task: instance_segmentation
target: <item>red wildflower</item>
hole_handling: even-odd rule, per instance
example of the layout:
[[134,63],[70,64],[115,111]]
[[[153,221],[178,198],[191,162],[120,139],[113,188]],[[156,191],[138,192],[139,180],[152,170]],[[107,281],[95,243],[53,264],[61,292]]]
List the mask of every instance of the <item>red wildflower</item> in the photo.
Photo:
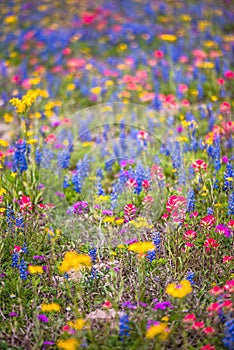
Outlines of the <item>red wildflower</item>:
[[203,332],[208,335],[211,335],[215,333],[215,329],[212,327],[207,327],[203,329]]
[[225,101],[220,105],[220,112],[223,113],[229,113],[231,111],[231,107],[229,103]]
[[234,79],[234,72],[232,71],[226,71],[224,75],[226,79],[230,80],[228,79]]
[[127,222],[131,220],[135,217],[136,207],[134,204],[127,204],[124,207],[124,211],[125,215],[124,216],[126,222],[127,220]]
[[32,210],[32,204],[29,196],[22,196],[19,202],[20,206],[20,210],[24,210],[27,209]]
[[220,286],[215,286],[208,292],[212,295],[218,295],[223,294],[224,290],[225,289],[218,287]]
[[149,138],[149,134],[147,132],[142,130],[143,131],[139,131],[137,135],[137,138],[143,140],[147,140]]
[[146,190],[149,188],[149,184],[150,184],[148,180],[143,180],[142,183],[143,188]]
[[232,310],[233,308],[233,304],[231,300],[227,300],[223,302],[221,306],[223,307],[221,308],[228,308],[226,309]]
[[219,303],[215,302],[216,303],[212,303],[207,309],[210,314],[216,313],[221,309],[221,305]]
[[227,223],[227,227],[234,229],[234,220],[232,219]]
[[200,350],[215,350],[215,347],[213,345],[209,344],[202,346]]
[[185,198],[182,196],[171,196],[168,200],[166,204],[166,210],[170,213],[173,218],[175,222],[179,222],[183,220],[185,218],[186,210],[186,198]]
[[234,293],[234,280],[230,280],[229,282],[228,280],[224,286],[224,289],[230,293]]
[[233,256],[224,256],[222,261],[224,262],[222,263],[226,263],[232,260],[233,260]]
[[206,251],[208,252],[212,249],[210,248],[217,248],[219,245],[215,239],[211,238],[208,237],[205,241],[204,246],[206,247]]
[[186,323],[193,323],[194,322],[196,318],[195,314],[188,314],[183,318],[183,322]]
[[196,330],[203,329],[205,325],[204,322],[194,322],[192,326],[192,329]]
[[155,50],[157,51],[154,51],[154,56],[157,58],[163,58],[164,56],[164,55],[163,51],[159,50]]
[[186,240],[188,239],[188,240],[196,238],[196,234],[197,235],[195,231],[191,230],[187,230],[189,231],[186,231],[183,235]]
[[102,307],[106,308],[110,308],[112,305],[113,304],[109,301],[107,300],[103,303]]
[[202,160],[201,159],[197,159],[192,165],[193,169],[194,167],[195,172],[197,172],[201,170],[203,170],[207,168],[207,164]]
[[215,224],[216,220],[216,218],[212,215],[209,215],[205,216],[205,217],[201,219],[200,224],[200,226],[208,228],[210,228]]
[[152,196],[148,195],[144,197],[142,203],[143,204],[150,203],[154,202],[154,200]]
[[132,188],[133,188],[137,186],[137,181],[133,178],[129,178],[131,179],[128,179],[126,183],[127,187]]

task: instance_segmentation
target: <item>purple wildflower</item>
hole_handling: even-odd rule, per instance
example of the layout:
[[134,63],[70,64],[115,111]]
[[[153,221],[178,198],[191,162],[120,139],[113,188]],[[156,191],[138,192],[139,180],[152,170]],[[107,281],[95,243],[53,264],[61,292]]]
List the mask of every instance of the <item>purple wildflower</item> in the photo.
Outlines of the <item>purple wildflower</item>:
[[49,322],[49,320],[46,315],[42,314],[39,314],[37,318],[38,318],[38,320],[42,322],[47,323]]
[[154,307],[154,311],[159,310],[157,309],[164,310],[167,308],[171,308],[172,306],[170,302],[168,301],[164,302],[160,302],[156,303]]
[[18,314],[15,312],[13,311],[9,313],[9,316],[12,317],[18,317]]

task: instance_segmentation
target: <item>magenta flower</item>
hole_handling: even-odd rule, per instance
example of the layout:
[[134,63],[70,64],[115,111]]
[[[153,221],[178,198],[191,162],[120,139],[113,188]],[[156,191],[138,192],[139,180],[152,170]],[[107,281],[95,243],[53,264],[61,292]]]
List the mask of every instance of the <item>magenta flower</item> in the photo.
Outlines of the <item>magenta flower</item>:
[[48,323],[49,321],[49,320],[46,315],[42,314],[39,314],[37,318],[38,318],[38,320],[44,323]]

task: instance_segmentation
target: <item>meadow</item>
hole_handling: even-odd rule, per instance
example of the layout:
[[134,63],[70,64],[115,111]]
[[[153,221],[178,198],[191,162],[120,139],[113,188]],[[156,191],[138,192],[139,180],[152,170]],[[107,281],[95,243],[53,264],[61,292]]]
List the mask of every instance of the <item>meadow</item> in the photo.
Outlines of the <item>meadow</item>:
[[234,123],[233,119],[234,101],[234,7],[232,1],[196,1],[126,0],[106,1],[45,0],[31,1],[10,0],[0,2],[1,29],[0,34],[0,339],[0,349],[35,350],[59,349],[118,350],[233,350],[234,343],[233,295],[234,291],[233,248],[234,218]]

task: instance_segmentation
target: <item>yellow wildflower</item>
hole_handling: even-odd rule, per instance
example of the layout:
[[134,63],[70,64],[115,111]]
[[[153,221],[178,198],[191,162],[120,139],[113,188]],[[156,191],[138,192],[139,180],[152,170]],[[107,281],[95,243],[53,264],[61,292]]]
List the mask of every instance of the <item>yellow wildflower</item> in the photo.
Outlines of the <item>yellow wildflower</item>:
[[177,285],[174,283],[169,284],[166,288],[166,293],[171,296],[175,298],[182,298],[186,296],[192,292],[192,290],[191,283],[187,280],[182,280],[179,285]]
[[113,223],[115,220],[115,218],[110,216],[106,216],[103,220],[104,223]]
[[5,194],[6,194],[6,189],[4,188],[0,188],[0,196],[1,196]]
[[42,304],[41,306],[41,310],[44,312],[60,312],[61,308],[59,304],[55,303],[51,303],[49,304]]
[[62,340],[62,339],[57,342],[57,347],[64,350],[75,350],[79,347],[79,343],[80,344],[78,340],[74,338],[69,338],[71,339]]
[[12,98],[10,101],[11,104],[16,108],[17,112],[17,113],[22,114],[28,111],[29,109],[35,101],[37,97],[37,93],[34,91],[30,90],[21,98],[23,99],[16,98]]
[[84,254],[80,254],[70,251],[72,252],[66,252],[64,259],[61,264],[59,268],[60,272],[63,273],[68,272],[73,269],[78,270],[85,266],[88,267],[92,266],[91,265],[91,259],[89,255]]
[[98,95],[101,91],[102,90],[101,87],[98,86],[93,88],[89,91],[92,93],[96,95]]
[[9,142],[3,139],[0,139],[0,146],[4,147],[8,147],[9,143]]
[[169,330],[167,330],[167,324],[165,323],[159,323],[159,324],[151,326],[147,331],[146,334],[146,338],[151,339],[158,335],[162,336],[164,340],[167,333],[169,334]]
[[124,219],[119,219],[115,220],[115,223],[118,225],[122,225],[120,224],[124,223]]
[[28,270],[30,274],[37,274],[37,273],[39,274],[43,274],[43,270],[42,266],[35,265],[35,266],[32,265],[28,267]]
[[1,207],[0,209],[0,213],[4,213],[6,210],[6,208]]
[[154,250],[155,250],[155,244],[154,246],[153,242],[135,242],[137,243],[130,244],[128,248],[129,251],[138,252],[136,253],[143,254],[149,251]]
[[6,112],[3,116],[4,122],[7,123],[11,123],[13,120],[13,116],[11,114],[7,113]]
[[169,34],[163,34],[160,36],[161,40],[166,41],[173,42],[177,40],[177,37],[175,35]]
[[71,327],[76,330],[82,330],[84,326],[86,321],[83,319],[77,319],[74,321],[70,321],[69,320],[68,325]]

